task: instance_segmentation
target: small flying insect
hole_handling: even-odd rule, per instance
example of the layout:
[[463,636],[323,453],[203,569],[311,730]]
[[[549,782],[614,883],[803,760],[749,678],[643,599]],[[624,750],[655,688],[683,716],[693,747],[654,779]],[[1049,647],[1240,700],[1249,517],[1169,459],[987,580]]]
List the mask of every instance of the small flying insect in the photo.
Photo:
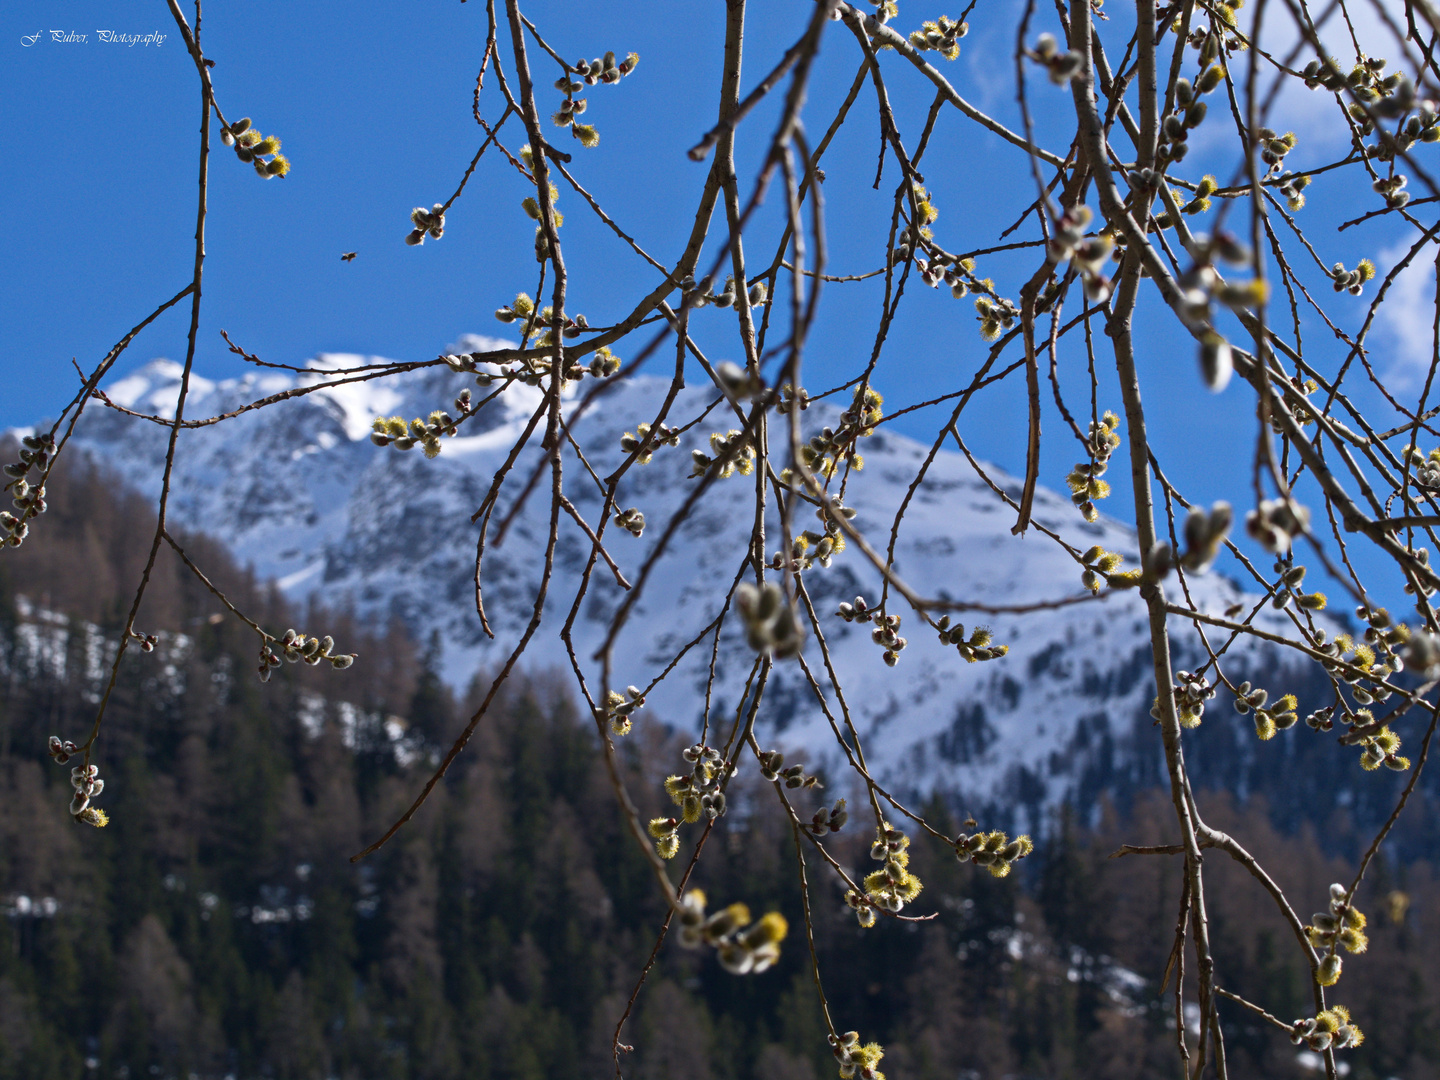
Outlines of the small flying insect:
[[353,261],[359,252],[351,251],[341,254],[341,260],[347,263]]

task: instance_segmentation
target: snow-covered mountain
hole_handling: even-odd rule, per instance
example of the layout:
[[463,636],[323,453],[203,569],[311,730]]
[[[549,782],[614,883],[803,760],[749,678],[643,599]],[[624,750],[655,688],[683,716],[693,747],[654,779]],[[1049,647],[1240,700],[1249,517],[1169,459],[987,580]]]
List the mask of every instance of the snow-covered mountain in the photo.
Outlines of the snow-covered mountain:
[[[375,416],[423,416],[450,403],[473,378],[436,366],[385,379],[325,389],[182,434],[171,513],[185,526],[211,533],[296,599],[313,594],[381,618],[399,614],[421,637],[438,628],[446,641],[446,671],[457,683],[509,653],[529,617],[549,524],[548,475],[484,559],[484,598],[495,641],[486,639],[475,615],[473,578],[478,527],[469,520],[539,400],[540,391],[516,385],[444,446],[438,459],[374,446],[368,437]],[[980,805],[993,799],[1041,805],[1065,796],[1089,797],[1125,772],[1135,786],[1160,781],[1158,736],[1148,715],[1153,691],[1144,608],[1133,591],[1025,615],[984,618],[1008,656],[970,665],[901,606],[908,644],[895,668],[887,668],[867,626],[833,617],[839,601],[879,597],[879,577],[854,546],[805,576],[873,768],[908,791],[943,788]],[[1043,534],[1010,535],[1015,518],[960,454],[941,452],[909,508],[896,552],[897,572],[926,593],[990,605],[1020,605],[1081,593],[1077,563]],[[753,480],[738,476],[715,483],[660,560],[615,649],[615,682],[644,685],[718,614],[723,588],[735,575],[753,515]],[[641,508],[649,524],[640,540],[612,527],[606,544],[630,580],[693,484],[689,449],[730,424],[717,411],[677,448],[664,448],[624,477],[619,506]],[[846,500],[879,550],[926,447],[883,430],[865,442],[865,469],[851,477]],[[77,430],[77,443],[143,490],[155,491],[169,429],[92,403]],[[661,379],[620,381],[569,427],[597,475],[605,477],[621,463],[620,435],[656,415],[669,384]],[[834,755],[832,730],[795,664],[780,664],[759,717],[762,740]],[[325,380],[325,371],[379,360],[326,354],[301,375],[268,374],[221,382],[192,377],[187,419],[223,414],[266,395]],[[569,668],[558,636],[591,545],[573,521],[562,514],[555,583],[527,663]],[[1033,517],[1082,549],[1097,543],[1137,564],[1134,532],[1108,518],[1086,525],[1065,497],[1041,488]],[[693,648],[640,714],[699,728],[710,648]],[[181,366],[159,359],[104,388],[113,403],[138,411],[172,416]],[[593,659],[622,591],[601,566],[575,624],[574,641],[592,688],[600,680]],[[722,640],[712,715],[733,715],[753,656],[733,629]],[[602,502],[597,484],[567,446],[566,491],[580,513],[594,523]],[[1191,580],[1191,592],[1204,609],[1218,613],[1244,598],[1236,584],[1214,574]],[[503,519],[541,455],[538,434],[509,477],[493,522]],[[1234,728],[1237,745],[1255,743],[1249,722],[1226,707],[1207,713],[1206,722]],[[715,397],[712,388],[685,389],[671,416],[689,419]],[[1276,684],[1280,656],[1252,651],[1250,663]],[[835,411],[819,403],[804,414],[807,427],[834,421]],[[1198,645],[1181,637],[1176,666],[1192,666]],[[987,465],[995,483],[1018,495],[1020,481]],[[468,352],[501,344],[472,337],[455,347]],[[823,669],[813,635],[805,653],[814,670]],[[1261,620],[1281,630],[1278,614]]]

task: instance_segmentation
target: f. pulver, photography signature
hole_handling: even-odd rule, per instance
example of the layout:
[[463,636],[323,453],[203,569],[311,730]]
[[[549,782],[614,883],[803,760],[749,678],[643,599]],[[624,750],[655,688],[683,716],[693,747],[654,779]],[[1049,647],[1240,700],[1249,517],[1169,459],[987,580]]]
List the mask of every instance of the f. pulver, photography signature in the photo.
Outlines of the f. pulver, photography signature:
[[156,32],[146,33],[127,33],[111,30],[98,30],[93,33],[62,30],[47,30],[20,37],[22,46],[28,48],[45,41],[68,44],[88,44],[92,37],[98,42],[133,47],[137,45],[160,47],[169,35]]

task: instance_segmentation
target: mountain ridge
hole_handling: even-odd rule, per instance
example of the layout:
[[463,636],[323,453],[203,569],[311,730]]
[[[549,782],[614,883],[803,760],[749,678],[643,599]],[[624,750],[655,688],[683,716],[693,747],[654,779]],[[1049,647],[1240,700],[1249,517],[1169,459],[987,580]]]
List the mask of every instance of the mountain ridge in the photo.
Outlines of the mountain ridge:
[[[845,672],[845,703],[827,694],[832,715],[848,708],[880,778],[909,793],[946,789],[980,806],[1017,801],[1039,809],[1110,785],[1094,778],[1124,773],[1135,788],[1163,782],[1159,743],[1147,717],[1153,694],[1146,613],[1133,590],[1076,603],[1082,567],[1058,545],[1041,535],[1010,536],[1013,515],[961,454],[941,451],[909,505],[896,550],[895,571],[924,592],[996,608],[1056,604],[1027,615],[995,614],[984,619],[1008,657],[970,665],[899,607],[911,639],[894,670],[885,666],[866,625],[832,618],[839,601],[878,600],[880,577],[854,547],[804,576],[837,670]],[[313,595],[376,620],[399,616],[419,638],[439,629],[445,641],[445,677],[456,685],[508,653],[530,613],[549,521],[549,500],[537,492],[515,516],[508,535],[485,552],[484,599],[496,641],[486,640],[475,614],[472,579],[478,528],[469,521],[515,438],[541,400],[541,390],[516,384],[444,445],[437,459],[373,446],[367,435],[377,415],[424,416],[449,404],[473,378],[438,366],[325,389],[181,434],[171,506],[176,523],[213,534],[294,600]],[[720,612],[715,581],[735,578],[753,517],[753,480],[738,476],[715,482],[655,569],[615,650],[615,682],[641,684]],[[713,429],[703,424],[625,475],[618,507],[639,506],[650,525],[638,541],[617,528],[606,533],[606,546],[630,578],[689,489],[690,454]],[[849,480],[846,501],[878,548],[928,447],[882,429],[864,443],[866,466]],[[92,405],[76,430],[76,444],[143,490],[155,490],[169,428]],[[597,476],[606,476],[623,461],[619,435],[656,415],[669,381],[637,376],[608,386],[602,405],[573,420],[570,430]],[[839,756],[829,721],[794,664],[778,664],[756,725],[761,737],[835,764]],[[304,372],[214,381],[192,374],[187,418],[224,414],[260,397],[325,381],[328,372],[367,361],[349,354],[324,354]],[[591,542],[562,514],[556,577],[528,663],[570,667],[557,637]],[[1106,517],[1086,524],[1065,496],[1039,488],[1033,518],[1082,548],[1097,544],[1137,564],[1134,531]],[[702,719],[709,646],[691,651],[640,714],[697,730]],[[171,417],[181,366],[158,359],[104,387],[116,406]],[[594,655],[620,591],[602,565],[575,622],[576,653],[595,687]],[[738,708],[752,654],[727,624],[717,656],[711,715]],[[1261,599],[1214,573],[1187,579],[1195,603],[1213,613]],[[1262,671],[1276,688],[1296,670],[1275,647],[1261,645],[1226,664],[1243,678]],[[565,487],[577,511],[593,524],[602,496],[568,446]],[[534,447],[518,458],[493,519],[503,520],[541,451]],[[1255,742],[1248,720],[1212,708],[1242,756]],[[713,388],[682,389],[672,416],[692,417],[717,397]],[[1176,626],[1176,667],[1201,662],[1198,637]],[[807,433],[839,412],[821,401],[804,414]],[[995,485],[1018,496],[1021,481],[981,462]],[[468,336],[453,351],[480,351],[509,343]],[[1266,607],[1256,621],[1282,633],[1286,617]],[[805,652],[814,670],[824,670],[813,634]]]

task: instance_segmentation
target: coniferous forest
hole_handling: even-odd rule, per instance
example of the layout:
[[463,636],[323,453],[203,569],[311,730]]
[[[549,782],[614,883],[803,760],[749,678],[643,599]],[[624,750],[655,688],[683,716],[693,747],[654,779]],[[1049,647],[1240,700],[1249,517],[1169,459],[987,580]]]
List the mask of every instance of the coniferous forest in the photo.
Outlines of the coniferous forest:
[[[66,771],[46,757],[47,737],[85,735],[147,541],[145,502],[86,465],[54,480],[50,545],[29,545],[0,562],[0,1079],[98,1078],[569,1078],[614,1076],[611,1040],[665,915],[646,866],[621,828],[590,725],[543,671],[514,684],[418,817],[379,853],[356,867],[347,860],[402,810],[486,683],[484,671],[459,701],[437,675],[433,643],[411,641],[400,626],[361,625],[342,611],[291,610],[202,536],[186,538],[224,590],[271,624],[336,635],[362,656],[346,674],[285,665],[267,686],[255,680],[255,639],[164,551],[137,626],[164,632],[154,653],[130,652],[112,696],[103,748],[110,824],[101,831],[72,824]],[[1053,814],[1023,872],[998,881],[918,838],[913,852],[932,920],[860,929],[836,891],[813,910],[824,990],[838,1025],[861,1027],[884,1044],[891,1078],[1136,1078],[1174,1075],[1175,975],[1160,993],[1177,914],[1178,878],[1167,856],[1109,857],[1123,843],[1169,843],[1164,792],[1141,791]],[[741,980],[671,938],[661,948],[623,1036],[623,1075],[658,1080],[817,1080],[834,1075],[803,933],[791,932],[778,966]],[[1407,860],[1403,873],[1381,860],[1357,901],[1372,914],[1370,951],[1347,962],[1342,1001],[1372,1038],[1347,1056],[1352,1078],[1440,1077],[1440,885],[1425,859]],[[1211,917],[1220,985],[1277,1009],[1282,1020],[1308,1014],[1308,973],[1295,963],[1269,900],[1235,865],[1214,857]],[[756,783],[737,791],[731,813],[710,833],[696,883],[719,904],[738,897],[802,926],[793,837],[772,815],[745,812],[773,793]],[[1230,797],[1216,827],[1246,827],[1256,853],[1297,896],[1321,898],[1369,835],[1324,806],[1298,816],[1279,790]],[[1222,1004],[1231,1077],[1319,1075],[1278,1030],[1228,1000]],[[680,739],[652,720],[622,745],[636,792],[657,795]],[[966,811],[934,795],[926,817],[952,823]],[[845,856],[860,866],[869,839],[856,829]]]

